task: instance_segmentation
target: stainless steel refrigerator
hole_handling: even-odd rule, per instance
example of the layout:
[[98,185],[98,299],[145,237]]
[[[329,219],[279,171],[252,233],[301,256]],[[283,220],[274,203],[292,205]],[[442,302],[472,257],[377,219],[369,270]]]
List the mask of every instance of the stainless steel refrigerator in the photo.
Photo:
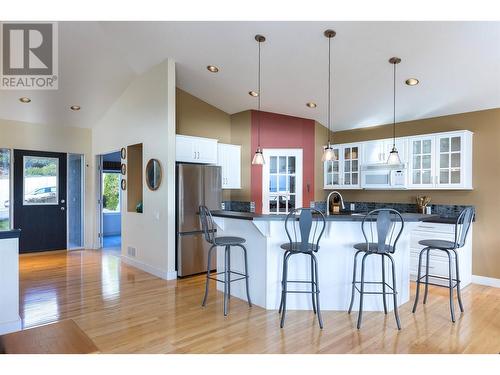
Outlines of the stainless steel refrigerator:
[[[215,166],[192,164],[178,164],[177,166],[177,204],[176,208],[177,242],[176,263],[178,276],[182,277],[206,272],[208,256],[208,250],[211,246],[204,238],[198,213],[200,205],[205,205],[211,210],[221,210],[222,195],[221,167]],[[211,263],[211,269],[216,269],[216,256],[212,256]]]

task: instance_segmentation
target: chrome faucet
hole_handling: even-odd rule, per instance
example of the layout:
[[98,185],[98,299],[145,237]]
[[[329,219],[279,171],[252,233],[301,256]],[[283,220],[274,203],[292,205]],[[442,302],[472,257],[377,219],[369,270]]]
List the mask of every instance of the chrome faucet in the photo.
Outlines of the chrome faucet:
[[340,203],[343,210],[345,209],[345,207],[342,195],[337,191],[332,191],[328,196],[326,200],[326,214],[327,216],[330,215],[329,204],[330,199],[333,194],[337,194],[340,199]]

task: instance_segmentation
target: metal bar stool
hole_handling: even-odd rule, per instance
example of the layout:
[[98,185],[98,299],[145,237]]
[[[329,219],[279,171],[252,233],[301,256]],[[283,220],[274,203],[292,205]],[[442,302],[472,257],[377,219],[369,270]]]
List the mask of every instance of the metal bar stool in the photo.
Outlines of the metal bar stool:
[[[310,208],[298,208],[290,211],[285,220],[285,229],[289,242],[279,246],[285,251],[283,259],[282,290],[279,312],[281,315],[280,327],[283,328],[285,320],[286,310],[286,301],[288,293],[310,293],[312,297],[312,303],[314,314],[317,314],[320,328],[323,329],[323,324],[320,310],[319,291],[319,282],[317,258],[314,254],[319,250],[319,243],[325,229],[325,217],[320,211]],[[288,280],[288,262],[291,256],[297,254],[304,254],[310,256],[311,276],[311,280]],[[288,290],[288,283],[306,283],[311,285],[311,290]],[[313,213],[317,216],[313,219]]]
[[[451,319],[454,324],[455,320],[453,293],[453,289],[457,288],[457,297],[460,310],[464,312],[463,304],[461,298],[458,254],[456,250],[464,246],[467,238],[468,233],[474,217],[475,211],[473,207],[467,207],[459,215],[455,224],[455,231],[454,242],[450,241],[432,239],[419,241],[419,244],[425,246],[420,253],[419,258],[416,294],[412,312],[415,314],[419,298],[420,284],[425,284],[424,299],[422,304],[426,304],[428,295],[428,286],[432,285],[440,287],[444,287],[449,289],[449,299]],[[429,274],[430,250],[444,251],[448,256],[448,278]],[[429,282],[429,277],[448,281],[448,285],[444,285],[436,283]],[[421,276],[422,258],[425,252],[426,256],[425,274]],[[453,261],[452,253],[454,254],[455,270],[455,278],[453,278]],[[425,278],[425,282],[421,280]]]
[[[206,304],[208,295],[209,283],[209,279],[224,283],[224,317],[228,314],[228,306],[231,290],[231,283],[244,279],[246,283],[246,288],[247,300],[250,307],[252,306],[249,293],[247,251],[244,245],[246,241],[244,238],[228,236],[219,237],[215,237],[216,229],[210,210],[205,206],[199,206],[200,218],[204,235],[206,241],[212,245],[208,252],[207,271],[205,292],[202,304],[203,308]],[[210,268],[212,251],[219,246],[224,246],[225,250],[224,255],[224,271],[211,274]],[[239,247],[243,250],[244,258],[244,273],[231,270],[231,247]],[[222,280],[216,277],[222,274],[225,276]],[[231,277],[234,273],[237,277],[233,279]]]
[[[397,303],[397,291],[396,286],[395,263],[391,254],[395,253],[397,243],[402,233],[404,226],[404,222],[400,213],[393,209],[377,209],[368,213],[363,219],[361,227],[365,242],[356,244],[353,246],[357,251],[354,257],[352,288],[351,300],[348,312],[350,315],[354,303],[355,291],[360,292],[360,297],[357,324],[357,330],[361,327],[363,308],[363,296],[366,294],[381,294],[383,298],[384,313],[387,314],[387,309],[386,294],[393,295],[394,313],[398,329],[401,329]],[[382,281],[365,281],[365,264],[366,258],[370,255],[380,255],[382,263]],[[385,260],[387,257],[390,261],[392,266],[392,286],[386,282],[385,268]],[[357,256],[362,253],[364,253],[361,266],[361,280],[356,282]],[[365,284],[373,284],[382,286],[382,291],[365,291]]]

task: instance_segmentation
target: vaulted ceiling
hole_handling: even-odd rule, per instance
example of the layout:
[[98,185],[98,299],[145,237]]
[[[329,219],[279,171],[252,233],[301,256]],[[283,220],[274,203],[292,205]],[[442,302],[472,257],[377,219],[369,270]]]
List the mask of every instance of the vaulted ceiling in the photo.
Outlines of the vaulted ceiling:
[[[328,41],[322,34],[327,27],[336,30],[337,36],[332,40],[333,72],[333,126],[335,130],[356,128],[392,122],[392,66],[387,62],[390,57],[397,56],[403,59],[397,70],[397,120],[402,121],[500,107],[500,22],[333,22],[59,22],[59,89],[54,91],[0,91],[0,118],[64,126],[92,127],[135,77],[166,58],[175,59],[178,87],[230,114],[257,107],[257,100],[247,93],[257,88],[257,43],[253,38],[258,32],[268,39],[262,46],[262,110],[314,119],[326,125]],[[421,84],[411,87],[403,82],[411,77],[419,78]],[[208,72],[206,68],[210,63],[220,68],[217,74]],[[33,101],[27,105],[18,101],[20,96],[29,96]],[[76,113],[68,109],[76,103],[83,108]],[[316,109],[307,108],[305,104],[311,101],[317,103]]]

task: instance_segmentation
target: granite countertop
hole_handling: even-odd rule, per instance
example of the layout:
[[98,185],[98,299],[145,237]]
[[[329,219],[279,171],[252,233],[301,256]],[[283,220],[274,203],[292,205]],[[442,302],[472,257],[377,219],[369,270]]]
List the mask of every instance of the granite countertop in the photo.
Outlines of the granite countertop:
[[14,229],[10,230],[0,230],[0,239],[6,239],[15,238],[19,238],[21,230],[19,229]]
[[[284,221],[287,215],[279,215],[261,214],[246,212],[239,212],[218,210],[216,211],[212,211],[212,216],[217,217],[246,220],[261,221]],[[342,212],[325,216],[326,221],[362,221],[364,217],[365,213],[357,212]],[[439,215],[430,215],[415,213],[402,213],[403,220],[406,222],[426,221],[430,219],[438,219]]]

